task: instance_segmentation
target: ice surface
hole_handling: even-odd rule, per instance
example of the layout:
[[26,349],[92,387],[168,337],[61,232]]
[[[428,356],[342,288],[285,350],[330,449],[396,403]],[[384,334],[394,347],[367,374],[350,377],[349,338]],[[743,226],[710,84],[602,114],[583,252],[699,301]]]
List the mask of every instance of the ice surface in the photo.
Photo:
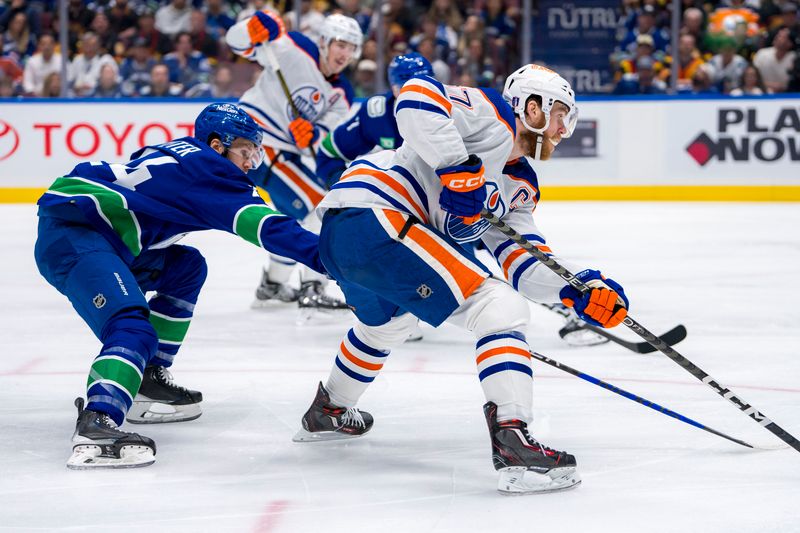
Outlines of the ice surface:
[[[359,405],[376,416],[375,429],[365,438],[342,442],[297,444],[290,440],[320,381],[325,379],[349,319],[296,324],[296,308],[253,311],[248,308],[264,256],[257,248],[230,235],[206,232],[186,238],[207,256],[211,271],[186,342],[172,370],[177,382],[204,392],[203,417],[183,424],[127,427],[154,438],[159,446],[155,465],[137,470],[80,472],[65,469],[75,417],[73,398],[84,393],[86,374],[99,344],[63,297],[40,278],[31,255],[36,232],[35,206],[0,206],[2,356],[0,366],[0,530],[140,531],[349,532],[761,532],[800,532],[800,454],[793,450],[751,451],[653,411],[535,361],[535,436],[548,445],[575,453],[584,482],[577,490],[549,495],[506,497],[497,494],[470,335],[453,327],[425,328],[425,340],[396,350]],[[677,350],[796,436],[800,436],[800,241],[799,204],[545,203],[537,211],[537,220],[555,253],[605,272],[623,284],[632,303],[632,316],[657,334],[683,322],[690,334]],[[662,354],[636,355],[615,345],[570,349],[556,335],[562,319],[532,303],[531,346],[538,351],[736,437],[768,445],[781,442]],[[631,332],[617,327],[615,333],[638,341]]]

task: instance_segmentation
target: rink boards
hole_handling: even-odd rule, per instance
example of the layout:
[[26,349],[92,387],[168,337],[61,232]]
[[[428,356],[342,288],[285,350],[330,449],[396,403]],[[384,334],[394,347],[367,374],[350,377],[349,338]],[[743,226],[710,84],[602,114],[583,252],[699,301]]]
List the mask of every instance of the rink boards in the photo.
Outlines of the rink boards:
[[[562,142],[553,160],[536,166],[545,196],[551,200],[615,200],[800,201],[800,96],[746,98],[714,97],[646,97],[586,98],[579,100],[580,120],[574,136]],[[53,180],[84,160],[123,161],[138,147],[192,134],[194,117],[209,101],[170,99],[126,100],[71,99],[4,103],[0,109],[0,203],[33,202]]]

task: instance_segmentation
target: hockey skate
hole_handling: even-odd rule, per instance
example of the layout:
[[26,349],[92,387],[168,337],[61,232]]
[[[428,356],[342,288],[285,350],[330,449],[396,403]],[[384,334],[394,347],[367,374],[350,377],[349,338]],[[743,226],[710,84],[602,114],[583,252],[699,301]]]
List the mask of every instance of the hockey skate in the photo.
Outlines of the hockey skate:
[[316,280],[302,282],[299,294],[298,302],[298,306],[300,310],[300,319],[308,320],[317,312],[338,314],[343,311],[350,311],[349,306],[342,300],[333,297],[325,293],[325,286],[322,281]]
[[484,413],[489,427],[492,445],[492,457],[495,469],[499,472],[498,491],[504,494],[515,495],[550,492],[564,490],[577,486],[581,481],[576,469],[577,464],[574,456],[567,453],[553,450],[543,445],[531,437],[527,430],[527,424],[520,420],[497,421],[497,406],[492,401],[484,404]]
[[202,400],[202,392],[191,390],[174,384],[171,373],[163,366],[147,366],[145,370],[140,388],[127,415],[126,420],[131,423],[138,424],[145,424],[179,422],[193,420],[197,418],[202,414],[200,404]]
[[107,414],[84,409],[84,398],[76,398],[75,405],[78,409],[78,416],[75,432],[72,439],[73,445],[73,452],[67,463],[67,467],[71,469],[119,468],[127,468],[147,466],[155,462],[156,446],[153,440],[135,433],[121,432]]
[[263,308],[274,304],[289,303],[297,301],[299,296],[299,291],[287,284],[274,282],[270,281],[266,270],[262,270],[262,277],[260,283],[255,292],[255,299],[250,307],[256,309]]
[[413,329],[408,335],[404,342],[414,342],[421,341],[424,336],[423,332],[419,324],[416,324]]
[[347,439],[361,436],[370,430],[374,422],[373,418],[369,413],[353,408],[338,407],[330,404],[330,396],[320,381],[316,397],[311,406],[302,419],[302,427],[292,439],[296,442],[306,442]]
[[602,336],[586,327],[587,324],[576,316],[570,310],[570,316],[566,317],[566,323],[558,332],[559,336],[570,346],[593,346],[608,343],[609,339]]

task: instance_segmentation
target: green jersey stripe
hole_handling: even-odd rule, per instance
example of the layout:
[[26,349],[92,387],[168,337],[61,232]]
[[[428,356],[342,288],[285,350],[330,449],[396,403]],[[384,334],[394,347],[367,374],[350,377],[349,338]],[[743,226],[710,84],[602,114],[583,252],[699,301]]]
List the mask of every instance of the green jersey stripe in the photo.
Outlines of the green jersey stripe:
[[47,192],[60,196],[84,196],[92,199],[99,214],[111,227],[134,256],[138,256],[142,249],[141,242],[141,229],[134,213],[128,209],[127,201],[122,194],[98,183],[81,178],[73,177],[61,177],[56,179]]
[[160,341],[178,344],[182,342],[185,337],[190,325],[190,319],[173,318],[166,315],[151,312],[149,319],[155,330]]
[[142,380],[142,376],[137,369],[133,367],[125,361],[118,358],[100,358],[93,362],[87,382],[87,389],[96,383],[105,383],[113,385],[123,390],[133,399],[138,391]]
[[280,213],[264,205],[252,205],[244,206],[239,210],[234,218],[233,227],[234,233],[246,240],[260,247],[264,247],[259,236],[265,219]]
[[337,149],[333,137],[333,133],[330,133],[325,137],[320,145],[326,155],[333,158],[346,159]]

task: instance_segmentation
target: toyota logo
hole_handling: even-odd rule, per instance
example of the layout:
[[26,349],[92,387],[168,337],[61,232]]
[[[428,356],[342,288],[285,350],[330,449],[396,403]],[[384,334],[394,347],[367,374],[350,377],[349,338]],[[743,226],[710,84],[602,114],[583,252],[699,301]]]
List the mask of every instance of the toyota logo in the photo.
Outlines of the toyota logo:
[[15,153],[19,145],[19,136],[15,128],[3,120],[0,120],[0,162],[8,158]]

